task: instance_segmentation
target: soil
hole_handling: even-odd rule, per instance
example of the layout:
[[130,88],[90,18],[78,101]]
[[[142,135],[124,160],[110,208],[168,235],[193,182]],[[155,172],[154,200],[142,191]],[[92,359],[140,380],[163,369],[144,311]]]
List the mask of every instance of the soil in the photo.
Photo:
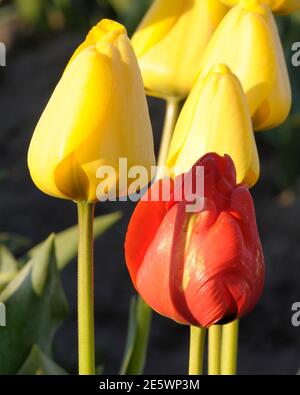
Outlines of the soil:
[[[65,33],[41,42],[24,41],[8,54],[7,67],[0,69],[0,117],[1,121],[0,138],[0,168],[2,173],[0,201],[0,229],[4,232],[15,232],[30,238],[33,244],[45,239],[50,232],[62,230],[76,222],[76,207],[72,203],[48,197],[35,188],[28,173],[26,157],[29,142],[35,125],[71,54],[83,37],[77,33]],[[240,334],[239,374],[296,374],[300,366],[300,329],[291,325],[291,305],[300,300],[300,250],[299,246],[300,232],[300,195],[288,199],[279,199],[275,181],[278,164],[273,152],[258,139],[262,171],[260,182],[253,190],[259,228],[265,255],[266,269],[266,284],[264,294],[255,311],[242,320]],[[95,292],[97,361],[104,366],[104,373],[117,373],[121,362],[126,336],[129,301],[134,292],[124,263],[123,244],[127,224],[134,206],[129,203],[98,204],[97,215],[120,209],[125,213],[122,221],[97,242],[95,248]],[[149,353],[145,373],[150,374],[178,374],[187,372],[188,329],[154,313]],[[73,261],[63,272],[63,283],[69,302],[69,316],[56,335],[54,353],[56,361],[71,372],[76,373],[77,348],[76,331],[76,266]],[[149,100],[150,108],[157,147],[159,141],[164,109],[163,103],[157,100]]]

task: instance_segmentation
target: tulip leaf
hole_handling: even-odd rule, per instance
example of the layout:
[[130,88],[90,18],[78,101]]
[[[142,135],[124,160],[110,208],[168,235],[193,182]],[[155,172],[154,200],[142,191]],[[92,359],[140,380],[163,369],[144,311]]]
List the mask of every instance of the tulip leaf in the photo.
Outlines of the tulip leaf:
[[51,347],[54,334],[62,320],[64,319],[67,313],[67,302],[62,287],[57,266],[55,250],[55,236],[51,235],[33,254],[31,258],[4,289],[0,294],[0,302],[4,303],[6,311],[6,327],[0,327],[0,374],[16,374],[21,368],[28,356],[33,346],[37,345],[46,356],[51,356]]
[[130,304],[129,315],[128,325],[127,338],[123,360],[120,372],[121,375],[126,375],[134,349],[135,340],[136,336],[136,328],[137,324],[136,319],[136,297],[132,297]]
[[[62,270],[70,261],[76,257],[78,245],[78,234],[77,225],[76,225],[68,229],[57,234],[55,240],[57,263],[59,270]],[[97,239],[111,227],[121,218],[122,214],[121,212],[114,212],[114,213],[96,217],[94,223],[94,239]],[[41,243],[28,252],[29,256],[31,256],[40,248],[42,244]]]
[[0,233],[0,244],[2,244],[6,246],[13,253],[19,253],[19,251],[29,247],[30,245],[30,240],[20,235],[12,233]]
[[27,358],[21,368],[18,372],[18,375],[67,375],[67,372],[64,370],[46,355],[45,355],[37,345],[33,345],[31,350]]
[[139,375],[143,373],[147,352],[152,313],[150,307],[139,297],[133,297],[131,301],[130,307],[127,340],[122,365],[120,371],[120,375]]
[[0,291],[12,280],[17,273],[18,269],[18,263],[17,261],[11,253],[5,246],[0,244]]

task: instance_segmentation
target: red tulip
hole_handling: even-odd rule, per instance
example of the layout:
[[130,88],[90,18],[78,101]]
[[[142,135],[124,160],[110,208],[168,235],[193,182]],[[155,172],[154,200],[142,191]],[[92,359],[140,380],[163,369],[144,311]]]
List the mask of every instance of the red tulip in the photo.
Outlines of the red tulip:
[[[176,192],[182,185],[182,178],[178,177],[171,184],[171,192],[169,201],[163,201],[162,195],[158,201],[147,200],[147,195],[140,201],[134,212],[129,225],[125,243],[126,259],[131,278],[136,289],[141,296],[155,311],[180,323],[185,324],[207,327],[217,323],[227,323],[249,312],[259,300],[262,292],[264,280],[264,260],[256,223],[253,201],[247,187],[236,184],[236,174],[233,162],[229,156],[222,157],[214,153],[206,155],[196,163],[189,173],[194,184],[197,179],[196,166],[204,166],[204,206],[199,212],[187,212],[187,205],[192,201],[192,196],[187,195],[180,201],[175,201]],[[148,196],[153,196],[169,181],[165,179],[154,184],[148,191]]]

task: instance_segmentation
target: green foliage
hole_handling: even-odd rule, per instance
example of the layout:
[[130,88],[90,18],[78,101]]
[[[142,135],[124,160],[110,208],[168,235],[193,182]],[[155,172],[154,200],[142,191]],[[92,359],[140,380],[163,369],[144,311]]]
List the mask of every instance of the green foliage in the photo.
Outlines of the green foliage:
[[26,21],[35,25],[41,26],[41,25],[45,23],[46,13],[46,9],[48,0],[14,0],[16,6],[21,17]]
[[4,245],[5,246],[14,254],[19,254],[21,251],[30,246],[30,240],[20,235],[12,233],[7,233],[3,232],[5,233],[0,233],[0,245]]
[[[55,239],[57,260],[57,264],[60,271],[62,269],[73,259],[74,259],[77,253],[78,239],[78,229],[76,225],[62,232],[58,233]],[[102,234],[116,223],[121,217],[121,212],[116,212],[114,213],[97,217],[94,221],[94,239],[99,238]],[[31,256],[42,246],[37,244],[33,249],[29,251],[28,255]]]
[[120,373],[122,375],[139,375],[143,373],[147,354],[148,341],[151,323],[151,319],[152,315],[150,307],[139,297],[133,297],[130,306],[127,340]]
[[11,253],[4,245],[0,245],[0,293],[4,287],[14,278],[18,271],[18,263],[17,261]]
[[[6,313],[6,327],[0,327],[0,374],[66,374],[52,359],[52,345],[54,334],[67,313],[67,303],[60,279],[60,271],[77,255],[77,225],[58,234],[49,236],[45,241],[32,249],[18,261],[15,258],[5,245],[0,245],[0,302],[5,303]],[[99,237],[122,217],[120,211],[112,214],[102,216],[95,218],[94,235],[95,239]]]
[[14,4],[17,12],[23,20],[39,31],[44,30],[58,30],[66,27],[81,28],[85,29],[89,27],[93,14],[100,11],[97,0],[14,0]]
[[33,345],[33,346],[26,360],[21,368],[18,372],[18,375],[68,375],[65,371],[46,355],[43,353],[37,345]]
[[5,304],[6,310],[6,326],[0,329],[0,374],[16,374],[24,362],[34,344],[37,344],[46,355],[51,355],[51,349],[53,337],[56,330],[61,322],[65,317],[67,313],[67,304],[60,280],[56,262],[55,251],[54,235],[51,235],[36,252],[28,262],[0,294],[0,301]]
[[133,32],[152,0],[13,0],[17,12],[21,17],[25,21],[39,31],[48,29],[55,30],[65,27],[82,28],[86,29],[92,24],[103,17],[113,17],[117,14],[117,19],[126,25],[130,34]]

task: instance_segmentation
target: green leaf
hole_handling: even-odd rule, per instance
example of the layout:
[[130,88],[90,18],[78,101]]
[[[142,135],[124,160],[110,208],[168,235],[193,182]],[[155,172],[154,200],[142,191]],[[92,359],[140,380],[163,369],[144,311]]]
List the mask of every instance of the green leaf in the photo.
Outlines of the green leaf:
[[135,296],[131,301],[130,307],[127,340],[122,364],[120,372],[121,375],[139,375],[143,373],[145,363],[147,354],[149,335],[152,313],[150,308],[139,296],[137,300]]
[[67,375],[67,372],[64,370],[40,350],[39,346],[35,345],[34,344],[28,356],[20,370],[19,369],[18,375]]
[[0,294],[0,302],[4,303],[6,308],[6,327],[0,327],[0,374],[16,374],[24,363],[34,345],[38,345],[40,349],[45,355],[50,356],[53,337],[55,332],[67,313],[67,302],[62,287],[57,267],[55,249],[55,238],[52,234],[32,255],[32,257]]
[[17,261],[11,253],[5,246],[0,244],[0,292],[14,277],[17,273],[18,269],[18,263]]
[[20,252],[19,251],[29,247],[30,245],[30,240],[20,235],[12,233],[0,233],[0,244],[2,244],[6,246],[6,247],[15,254]]
[[[77,254],[78,242],[78,234],[77,225],[57,234],[55,240],[56,247],[57,265],[61,271],[71,260],[75,258]],[[97,239],[111,227],[121,218],[122,214],[121,212],[117,212],[105,215],[95,218],[94,225],[94,239]],[[28,252],[30,257],[41,247],[41,243]]]

